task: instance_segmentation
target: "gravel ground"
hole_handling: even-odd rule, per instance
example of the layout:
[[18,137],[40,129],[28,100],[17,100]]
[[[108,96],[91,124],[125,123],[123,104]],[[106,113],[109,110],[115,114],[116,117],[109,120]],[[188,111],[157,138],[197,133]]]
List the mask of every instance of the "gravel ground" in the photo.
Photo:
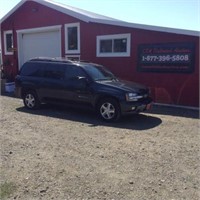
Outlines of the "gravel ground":
[[158,106],[154,106],[151,112],[121,119],[118,123],[105,123],[98,120],[94,113],[83,110],[79,111],[66,108],[44,106],[38,111],[26,111],[21,100],[6,96],[0,96],[1,105],[0,158],[0,189],[0,199],[41,200],[55,199],[60,200],[112,199],[119,200],[124,199],[131,200],[200,200],[199,185],[200,173],[199,169],[200,165],[199,146],[200,139],[199,132],[199,116],[198,111]]

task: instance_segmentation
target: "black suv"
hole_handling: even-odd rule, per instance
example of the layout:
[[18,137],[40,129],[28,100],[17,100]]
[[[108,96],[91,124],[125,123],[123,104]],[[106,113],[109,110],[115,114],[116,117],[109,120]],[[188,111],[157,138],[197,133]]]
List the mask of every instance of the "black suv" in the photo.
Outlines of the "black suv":
[[37,109],[41,103],[64,103],[70,105],[81,106],[89,106],[96,110],[101,118],[106,121],[114,121],[120,118],[121,115],[137,113],[147,110],[151,107],[152,100],[149,96],[149,89],[144,86],[138,84],[117,79],[109,70],[102,66],[93,63],[74,61],[67,60],[63,58],[36,58],[28,61],[23,65],[15,80],[15,90],[16,96],[22,98],[25,106],[29,109]]

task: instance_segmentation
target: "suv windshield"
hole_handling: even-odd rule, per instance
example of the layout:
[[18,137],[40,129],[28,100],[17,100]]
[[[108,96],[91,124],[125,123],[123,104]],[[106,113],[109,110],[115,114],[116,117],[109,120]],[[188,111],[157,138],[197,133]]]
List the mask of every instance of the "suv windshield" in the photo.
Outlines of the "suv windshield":
[[85,70],[91,78],[95,81],[109,80],[116,79],[116,77],[108,70],[104,67],[99,65],[85,65],[84,68]]

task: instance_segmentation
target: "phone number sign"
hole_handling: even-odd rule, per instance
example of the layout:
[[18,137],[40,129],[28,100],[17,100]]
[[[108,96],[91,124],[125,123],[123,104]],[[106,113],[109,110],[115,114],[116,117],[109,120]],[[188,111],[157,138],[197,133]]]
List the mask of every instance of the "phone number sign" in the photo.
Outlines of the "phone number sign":
[[194,68],[194,57],[195,47],[194,43],[168,43],[166,44],[150,44],[139,45],[138,50],[138,71],[145,72],[172,72],[189,73],[193,72]]

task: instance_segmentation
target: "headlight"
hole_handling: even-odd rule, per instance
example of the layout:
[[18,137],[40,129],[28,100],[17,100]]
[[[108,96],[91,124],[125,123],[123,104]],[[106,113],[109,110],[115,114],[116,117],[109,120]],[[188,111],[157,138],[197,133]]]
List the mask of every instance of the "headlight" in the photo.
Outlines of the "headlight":
[[143,96],[139,95],[136,93],[127,93],[126,96],[126,100],[129,101],[137,101],[141,98],[143,98]]

